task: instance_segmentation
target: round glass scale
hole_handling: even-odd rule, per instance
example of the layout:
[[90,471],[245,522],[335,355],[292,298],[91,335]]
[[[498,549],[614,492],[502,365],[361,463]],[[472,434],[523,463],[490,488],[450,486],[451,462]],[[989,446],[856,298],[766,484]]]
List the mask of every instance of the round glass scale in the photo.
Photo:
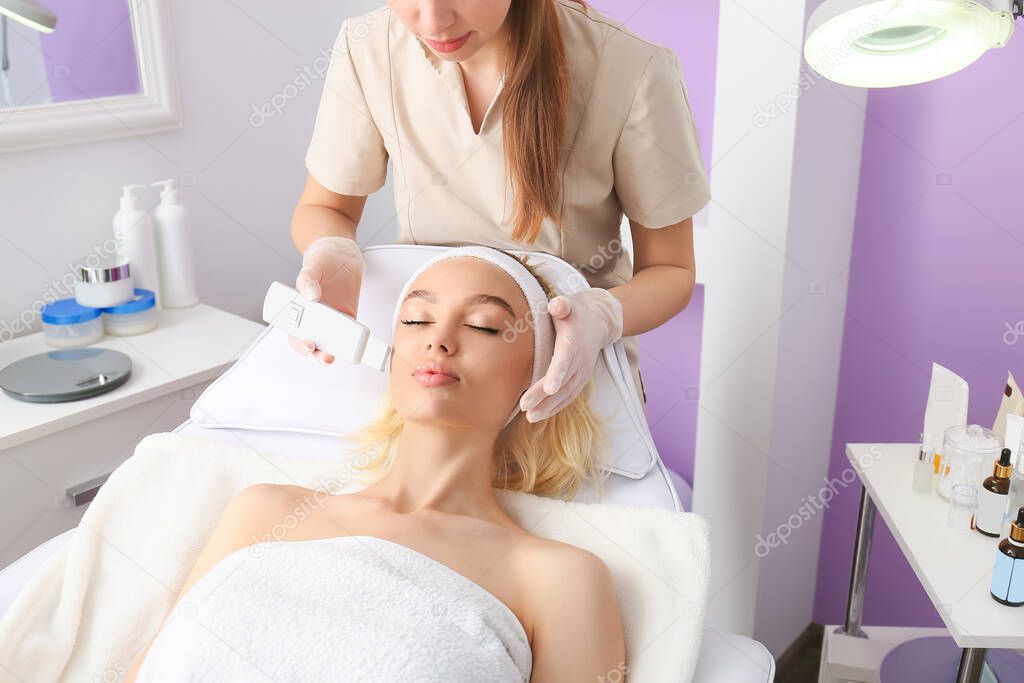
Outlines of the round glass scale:
[[85,348],[57,350],[38,354],[15,361],[0,370],[0,388],[9,396],[17,400],[36,403],[53,403],[80,400],[108,392],[124,384],[131,375],[132,362],[130,356],[115,350],[89,347]]

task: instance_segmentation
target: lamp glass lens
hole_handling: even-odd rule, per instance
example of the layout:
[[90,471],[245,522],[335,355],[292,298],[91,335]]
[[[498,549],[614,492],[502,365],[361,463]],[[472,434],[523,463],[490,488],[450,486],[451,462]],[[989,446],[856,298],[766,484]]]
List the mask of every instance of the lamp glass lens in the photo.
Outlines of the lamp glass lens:
[[[925,82],[959,71],[975,61],[990,48],[1000,44],[1012,30],[1012,18],[1003,13],[996,13],[969,0],[881,0],[865,3],[835,16],[821,25],[807,37],[804,53],[808,64],[820,74],[836,82],[859,87],[891,87]],[[821,11],[834,0],[827,0],[817,11]]]

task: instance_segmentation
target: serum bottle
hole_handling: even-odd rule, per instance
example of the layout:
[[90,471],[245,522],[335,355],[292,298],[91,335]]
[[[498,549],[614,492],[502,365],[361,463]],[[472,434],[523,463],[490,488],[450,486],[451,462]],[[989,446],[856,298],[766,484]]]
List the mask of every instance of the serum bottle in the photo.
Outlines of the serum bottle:
[[1024,505],[1017,510],[1016,519],[1011,523],[1008,536],[1000,542],[996,552],[990,590],[993,599],[1006,606],[1024,606]]
[[1001,528],[1005,514],[1012,471],[1011,458],[1011,449],[1003,448],[1001,452],[1000,459],[995,463],[993,475],[985,479],[979,493],[977,512],[975,516],[975,528],[982,534],[993,537],[999,537]]
[[914,491],[922,493],[928,493],[932,492],[935,479],[935,468],[934,464],[935,454],[935,450],[931,443],[930,435],[926,434],[922,434],[922,441],[917,461],[915,463],[912,487]]

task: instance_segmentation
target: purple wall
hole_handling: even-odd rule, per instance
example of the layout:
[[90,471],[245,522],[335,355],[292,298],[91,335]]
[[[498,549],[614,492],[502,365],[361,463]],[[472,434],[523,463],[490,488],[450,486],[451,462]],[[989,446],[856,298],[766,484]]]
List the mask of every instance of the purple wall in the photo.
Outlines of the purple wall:
[[[703,311],[703,286],[698,286],[687,309],[660,327],[640,336],[641,356],[640,366],[648,399],[646,411],[653,437],[664,462],[689,482],[693,483]],[[603,14],[624,22],[631,31],[652,42],[672,48],[678,56],[700,140],[705,167],[711,176],[711,150],[719,10],[718,2],[680,2],[676,0],[651,0],[640,5],[622,0],[600,0],[590,4]]]
[[140,85],[130,15],[127,0],[93,0],[89,2],[70,0],[45,0],[44,4],[58,16],[56,31],[51,34],[39,34],[44,60],[54,102],[68,101],[140,93]]
[[[1024,378],[1024,337],[1019,345],[1004,342],[1004,333],[1024,318],[1024,193],[1020,188],[1024,137],[1024,92],[1014,68],[1024,61],[1024,36],[1016,35],[1004,49],[991,51],[965,71],[935,82],[902,88],[873,90],[869,95],[835,421],[829,476],[837,476],[849,465],[842,451],[847,442],[917,442],[921,428],[933,360],[966,378],[970,384],[969,422],[992,427],[1008,370]],[[863,623],[871,625],[941,626],[941,621],[880,516],[876,523]],[[842,623],[860,488],[844,488],[824,516],[814,619],[815,623]]]
[[698,284],[688,307],[658,328],[641,336],[640,368],[647,397],[646,414],[653,438],[663,462],[692,485],[694,480],[695,442],[698,411],[701,343],[704,306],[704,287]]

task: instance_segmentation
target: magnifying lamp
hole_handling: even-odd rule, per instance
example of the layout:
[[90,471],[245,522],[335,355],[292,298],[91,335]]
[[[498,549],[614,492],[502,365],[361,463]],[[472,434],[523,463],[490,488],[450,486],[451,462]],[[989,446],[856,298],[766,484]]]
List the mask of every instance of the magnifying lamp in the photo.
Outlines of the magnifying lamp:
[[8,55],[8,39],[7,22],[9,18],[40,32],[51,33],[55,30],[57,19],[55,14],[34,0],[0,0],[0,90],[3,96],[3,102],[8,106],[14,105],[9,74],[10,62]]
[[34,0],[0,0],[0,15],[8,17],[38,31],[51,34],[55,29],[57,18],[54,13]]
[[823,77],[845,85],[880,88],[916,84],[947,76],[968,66],[990,49],[1004,46],[1012,34],[1015,17],[1021,16],[1023,0],[825,0],[811,15],[805,36],[804,56],[808,64]]

